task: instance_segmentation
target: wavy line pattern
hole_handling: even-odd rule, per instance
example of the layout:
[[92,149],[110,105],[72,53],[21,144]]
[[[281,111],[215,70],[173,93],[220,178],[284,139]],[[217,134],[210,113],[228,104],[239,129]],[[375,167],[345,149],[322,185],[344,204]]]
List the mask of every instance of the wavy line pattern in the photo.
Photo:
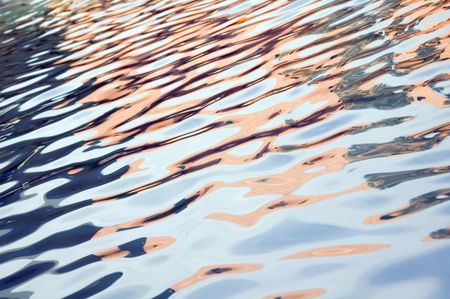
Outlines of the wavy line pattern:
[[450,4],[444,0],[223,0],[42,0],[24,1],[2,0],[0,6],[0,298],[244,298],[285,299],[318,298],[448,298],[449,261],[450,137]]

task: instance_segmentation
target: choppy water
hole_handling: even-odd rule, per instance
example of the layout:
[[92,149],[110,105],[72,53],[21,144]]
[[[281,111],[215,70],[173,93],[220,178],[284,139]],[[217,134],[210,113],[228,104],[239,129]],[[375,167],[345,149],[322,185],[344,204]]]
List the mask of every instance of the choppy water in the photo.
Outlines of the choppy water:
[[24,1],[3,1],[0,5],[0,193],[0,298],[185,298],[194,299],[239,298],[447,298],[450,293],[450,74],[450,6],[448,1],[323,1],[230,1],[208,0],[176,1]]

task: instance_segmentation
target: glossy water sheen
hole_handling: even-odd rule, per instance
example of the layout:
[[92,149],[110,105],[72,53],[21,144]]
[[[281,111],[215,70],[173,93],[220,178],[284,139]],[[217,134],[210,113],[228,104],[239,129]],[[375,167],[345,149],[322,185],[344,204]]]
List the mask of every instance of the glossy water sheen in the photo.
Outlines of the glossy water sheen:
[[449,1],[384,0],[254,1],[193,0],[189,1],[5,0],[0,5],[0,164],[1,168],[0,245],[0,298],[177,298],[200,299],[233,298],[448,298],[450,291],[450,40]]

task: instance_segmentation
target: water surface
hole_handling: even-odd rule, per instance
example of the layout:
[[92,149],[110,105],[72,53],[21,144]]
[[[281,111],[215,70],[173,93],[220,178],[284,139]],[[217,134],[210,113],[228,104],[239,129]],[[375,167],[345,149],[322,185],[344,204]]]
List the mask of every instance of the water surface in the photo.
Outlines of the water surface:
[[450,7],[447,1],[280,0],[262,1],[182,0],[178,1],[46,0],[21,1],[0,1],[0,293],[5,298],[260,298],[270,299],[329,298],[447,298],[450,291],[450,140]]

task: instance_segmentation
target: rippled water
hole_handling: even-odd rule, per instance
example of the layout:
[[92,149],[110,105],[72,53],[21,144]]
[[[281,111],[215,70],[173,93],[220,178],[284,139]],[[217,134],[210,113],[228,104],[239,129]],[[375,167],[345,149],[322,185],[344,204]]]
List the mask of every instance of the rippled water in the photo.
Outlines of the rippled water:
[[450,291],[450,107],[450,6],[448,1],[378,1],[318,0],[236,1],[202,0],[184,1],[63,0],[3,1],[0,5],[0,165],[1,169],[0,244],[0,298],[184,298],[195,299],[236,298],[447,298]]

